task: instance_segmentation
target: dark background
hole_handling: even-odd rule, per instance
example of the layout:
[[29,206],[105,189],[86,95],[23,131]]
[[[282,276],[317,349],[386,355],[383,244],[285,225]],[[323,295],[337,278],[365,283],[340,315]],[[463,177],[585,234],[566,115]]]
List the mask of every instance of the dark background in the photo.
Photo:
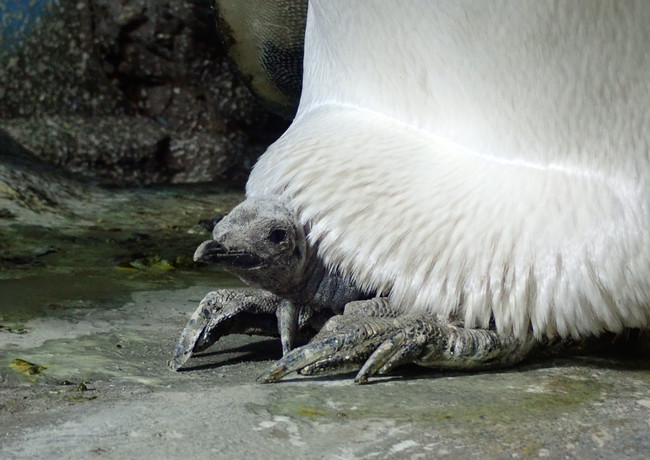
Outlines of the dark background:
[[[208,182],[241,189],[255,160],[288,126],[288,121],[267,111],[252,95],[228,58],[217,28],[213,9],[209,0],[85,0],[75,1],[37,0],[0,0],[0,129],[26,150],[58,168],[89,177],[103,185],[124,186],[175,183]],[[0,161],[6,160],[7,152],[0,144]]]

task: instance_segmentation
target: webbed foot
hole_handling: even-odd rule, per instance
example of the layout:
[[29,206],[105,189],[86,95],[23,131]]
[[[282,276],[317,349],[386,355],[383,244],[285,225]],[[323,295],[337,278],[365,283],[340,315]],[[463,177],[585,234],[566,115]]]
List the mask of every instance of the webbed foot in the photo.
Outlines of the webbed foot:
[[386,297],[350,303],[355,308],[331,319],[309,344],[291,351],[273,366],[270,371],[257,379],[262,382],[274,382],[293,372],[309,375],[335,371],[360,369],[355,379],[355,383],[365,383],[374,374],[385,374],[402,364],[413,363],[428,367],[464,369],[480,369],[508,366],[520,361],[529,353],[535,343],[531,340],[520,340],[512,336],[504,336],[490,330],[480,329],[468,329],[430,314],[395,316]]
[[202,301],[197,309],[191,316],[181,335],[172,358],[167,365],[173,370],[179,370],[193,354],[205,350],[225,335],[240,333],[252,335],[259,335],[278,336],[278,320],[275,314],[281,303],[281,299],[265,290],[219,290],[208,293]]

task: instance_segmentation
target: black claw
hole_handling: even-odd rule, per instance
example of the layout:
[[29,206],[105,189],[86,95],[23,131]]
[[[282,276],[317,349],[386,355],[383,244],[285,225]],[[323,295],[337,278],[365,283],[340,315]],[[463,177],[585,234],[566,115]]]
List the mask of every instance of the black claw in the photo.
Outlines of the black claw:
[[287,367],[283,365],[280,365],[269,372],[262,374],[255,380],[260,383],[273,383],[279,381],[282,377],[288,373]]
[[369,383],[368,382],[368,377],[365,375],[364,375],[360,377],[358,376],[354,379],[354,383],[357,384],[361,385]]

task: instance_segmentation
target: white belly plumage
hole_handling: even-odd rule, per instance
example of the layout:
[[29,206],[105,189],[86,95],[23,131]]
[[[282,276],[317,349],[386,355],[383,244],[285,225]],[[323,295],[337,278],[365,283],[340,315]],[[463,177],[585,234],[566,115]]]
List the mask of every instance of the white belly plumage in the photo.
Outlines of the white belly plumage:
[[247,185],[247,195],[282,195],[294,207],[327,264],[354,278],[361,287],[391,296],[397,309],[458,316],[469,327],[487,327],[493,318],[499,331],[525,336],[578,336],[650,325],[650,77],[650,4],[644,1],[500,2],[331,0],[310,2],[305,49],[305,73],[300,107],[293,125],[259,160]]

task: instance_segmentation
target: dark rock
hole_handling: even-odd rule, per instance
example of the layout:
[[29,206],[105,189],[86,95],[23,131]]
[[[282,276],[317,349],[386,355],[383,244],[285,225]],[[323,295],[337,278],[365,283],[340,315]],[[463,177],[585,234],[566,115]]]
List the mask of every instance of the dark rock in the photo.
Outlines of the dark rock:
[[178,0],[159,2],[148,0],[81,0],[77,2],[37,2],[0,0],[0,15],[38,16],[37,20],[30,20],[31,28],[24,27],[10,39],[3,35],[0,50],[0,126],[9,131],[16,141],[50,163],[94,178],[103,184],[120,185],[178,182],[217,181],[226,185],[242,185],[254,160],[286,127],[287,123],[263,109],[233,71],[217,33],[214,17],[207,2]]
[[13,219],[17,216],[14,213],[7,209],[3,208],[1,209],[0,210],[0,218],[5,219]]
[[65,202],[71,199],[77,199],[86,195],[87,191],[87,184],[74,178],[68,173],[59,170],[38,158],[0,129],[0,199],[4,215],[22,216],[26,210],[37,213],[45,211],[62,211]]
[[205,219],[199,220],[198,224],[196,224],[208,232],[212,232],[212,231],[217,223],[222,220],[225,216],[223,215],[218,215],[213,218],[209,219]]
[[169,134],[154,121],[144,117],[108,116],[77,117],[73,116],[42,115],[25,119],[4,121],[4,128],[16,139],[20,139],[23,145],[37,156],[52,164],[63,167],[68,170],[96,178],[100,182],[118,185],[127,185],[133,183],[149,183],[167,181],[171,173],[165,167],[165,158],[169,150]]

